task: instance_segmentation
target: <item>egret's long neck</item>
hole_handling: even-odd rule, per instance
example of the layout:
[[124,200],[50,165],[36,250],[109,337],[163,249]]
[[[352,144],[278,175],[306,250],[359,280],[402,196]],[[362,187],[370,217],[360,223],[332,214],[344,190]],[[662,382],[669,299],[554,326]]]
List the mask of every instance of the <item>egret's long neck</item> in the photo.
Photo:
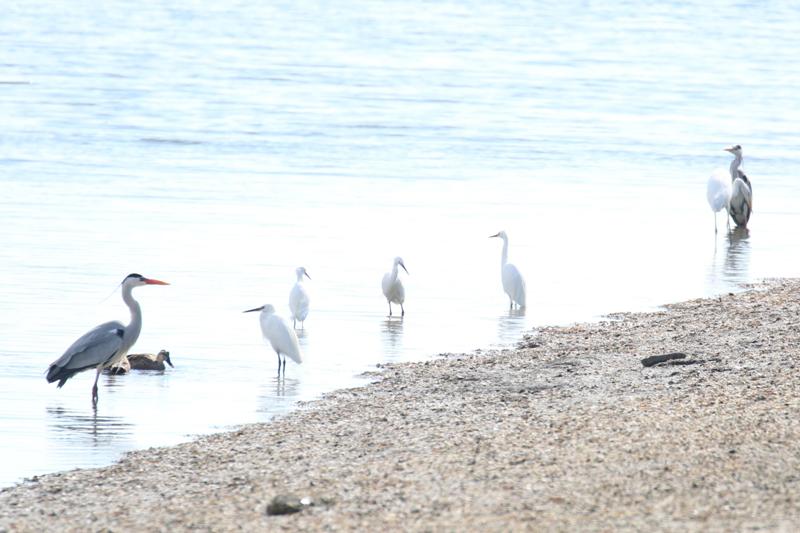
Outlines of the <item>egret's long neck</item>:
[[304,273],[300,272],[298,273],[297,274],[297,283],[301,283],[303,280],[303,274]]
[[128,336],[135,339],[141,330],[142,324],[142,315],[139,303],[133,298],[132,293],[133,286],[124,285],[122,291],[122,296],[123,300],[129,308],[131,313],[131,320],[126,330]]
[[737,179],[738,175],[737,169],[738,170],[742,162],[742,154],[735,154],[735,158],[730,165],[730,172],[732,179]]
[[501,267],[506,265],[508,258],[508,241],[507,237],[503,237],[503,246],[501,256]]
[[395,263],[391,272],[391,277],[393,281],[397,279],[398,277],[398,263]]

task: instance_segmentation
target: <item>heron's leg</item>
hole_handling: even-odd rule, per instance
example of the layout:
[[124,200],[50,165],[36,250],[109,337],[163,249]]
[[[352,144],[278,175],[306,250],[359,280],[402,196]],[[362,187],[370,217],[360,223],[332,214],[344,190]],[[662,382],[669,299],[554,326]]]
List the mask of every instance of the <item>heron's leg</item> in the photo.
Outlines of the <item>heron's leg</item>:
[[285,371],[286,359],[284,356],[283,361],[283,375],[285,378]]
[[278,362],[278,376],[280,376],[281,372],[281,358],[279,353],[277,354]]
[[513,302],[513,298],[512,300],[510,296],[509,298],[510,302],[510,310],[513,310],[514,303]]
[[392,311],[391,302],[389,302],[389,315],[391,318],[392,314]]
[[718,231],[717,226],[717,217],[716,212],[713,213],[714,217],[715,229],[715,235]]
[[293,328],[296,329],[296,318],[293,318]]
[[92,390],[92,403],[96,406],[98,399],[98,382],[100,375],[102,371],[102,366],[97,368],[96,376]]
[[402,303],[400,304],[401,306],[401,317],[404,316],[404,308]]

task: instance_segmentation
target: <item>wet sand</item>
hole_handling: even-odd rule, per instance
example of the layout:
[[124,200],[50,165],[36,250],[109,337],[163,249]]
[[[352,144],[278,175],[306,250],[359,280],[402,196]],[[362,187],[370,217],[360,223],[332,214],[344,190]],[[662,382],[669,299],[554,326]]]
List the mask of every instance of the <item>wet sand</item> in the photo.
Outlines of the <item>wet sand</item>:
[[[796,364],[800,343],[800,280],[777,280],[739,294],[675,304],[653,313],[614,315],[601,322],[536,330],[513,349],[444,356],[429,362],[386,366],[368,387],[339,391],[273,422],[246,426],[234,432],[207,436],[185,445],[132,452],[110,467],[47,475],[0,492],[0,531],[263,530],[704,530],[764,529],[790,532],[800,527],[800,378]],[[312,503],[294,515],[268,516],[267,504],[279,493],[309,498]],[[647,368],[641,358],[675,351],[686,357]]]

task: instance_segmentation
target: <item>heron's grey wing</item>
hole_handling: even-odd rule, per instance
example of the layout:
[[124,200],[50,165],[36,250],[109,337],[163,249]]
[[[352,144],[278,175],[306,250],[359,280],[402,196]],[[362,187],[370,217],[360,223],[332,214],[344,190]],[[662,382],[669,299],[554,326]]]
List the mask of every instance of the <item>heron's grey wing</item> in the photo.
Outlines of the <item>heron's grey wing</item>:
[[[752,213],[752,185],[750,181],[747,177],[743,172],[739,171],[741,179],[745,182],[747,186],[743,193],[744,198],[748,206],[749,212]],[[749,220],[749,214],[748,217]]]
[[119,350],[123,341],[124,327],[119,321],[112,321],[100,325],[91,330],[74,342],[61,357],[50,365],[47,375],[48,382],[61,380],[59,387],[71,376],[83,370],[96,367],[101,364],[108,362]]

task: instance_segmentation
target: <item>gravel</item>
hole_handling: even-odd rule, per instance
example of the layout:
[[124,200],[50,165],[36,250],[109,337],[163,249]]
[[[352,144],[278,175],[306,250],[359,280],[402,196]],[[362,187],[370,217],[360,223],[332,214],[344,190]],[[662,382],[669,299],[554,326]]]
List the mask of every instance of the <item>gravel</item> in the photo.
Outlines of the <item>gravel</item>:
[[[181,445],[131,452],[113,466],[45,475],[0,492],[0,531],[115,531],[414,530],[692,530],[699,531],[758,529],[794,532],[800,524],[800,375],[795,367],[800,343],[800,280],[772,280],[738,294],[671,305],[654,313],[617,313],[600,322],[538,329],[525,337],[517,348],[444,356],[432,361],[384,366],[372,384],[331,394],[271,423],[250,425]],[[267,505],[282,494],[302,503],[302,511],[284,515],[267,514]],[[644,367],[642,358],[677,352],[687,356]]]

